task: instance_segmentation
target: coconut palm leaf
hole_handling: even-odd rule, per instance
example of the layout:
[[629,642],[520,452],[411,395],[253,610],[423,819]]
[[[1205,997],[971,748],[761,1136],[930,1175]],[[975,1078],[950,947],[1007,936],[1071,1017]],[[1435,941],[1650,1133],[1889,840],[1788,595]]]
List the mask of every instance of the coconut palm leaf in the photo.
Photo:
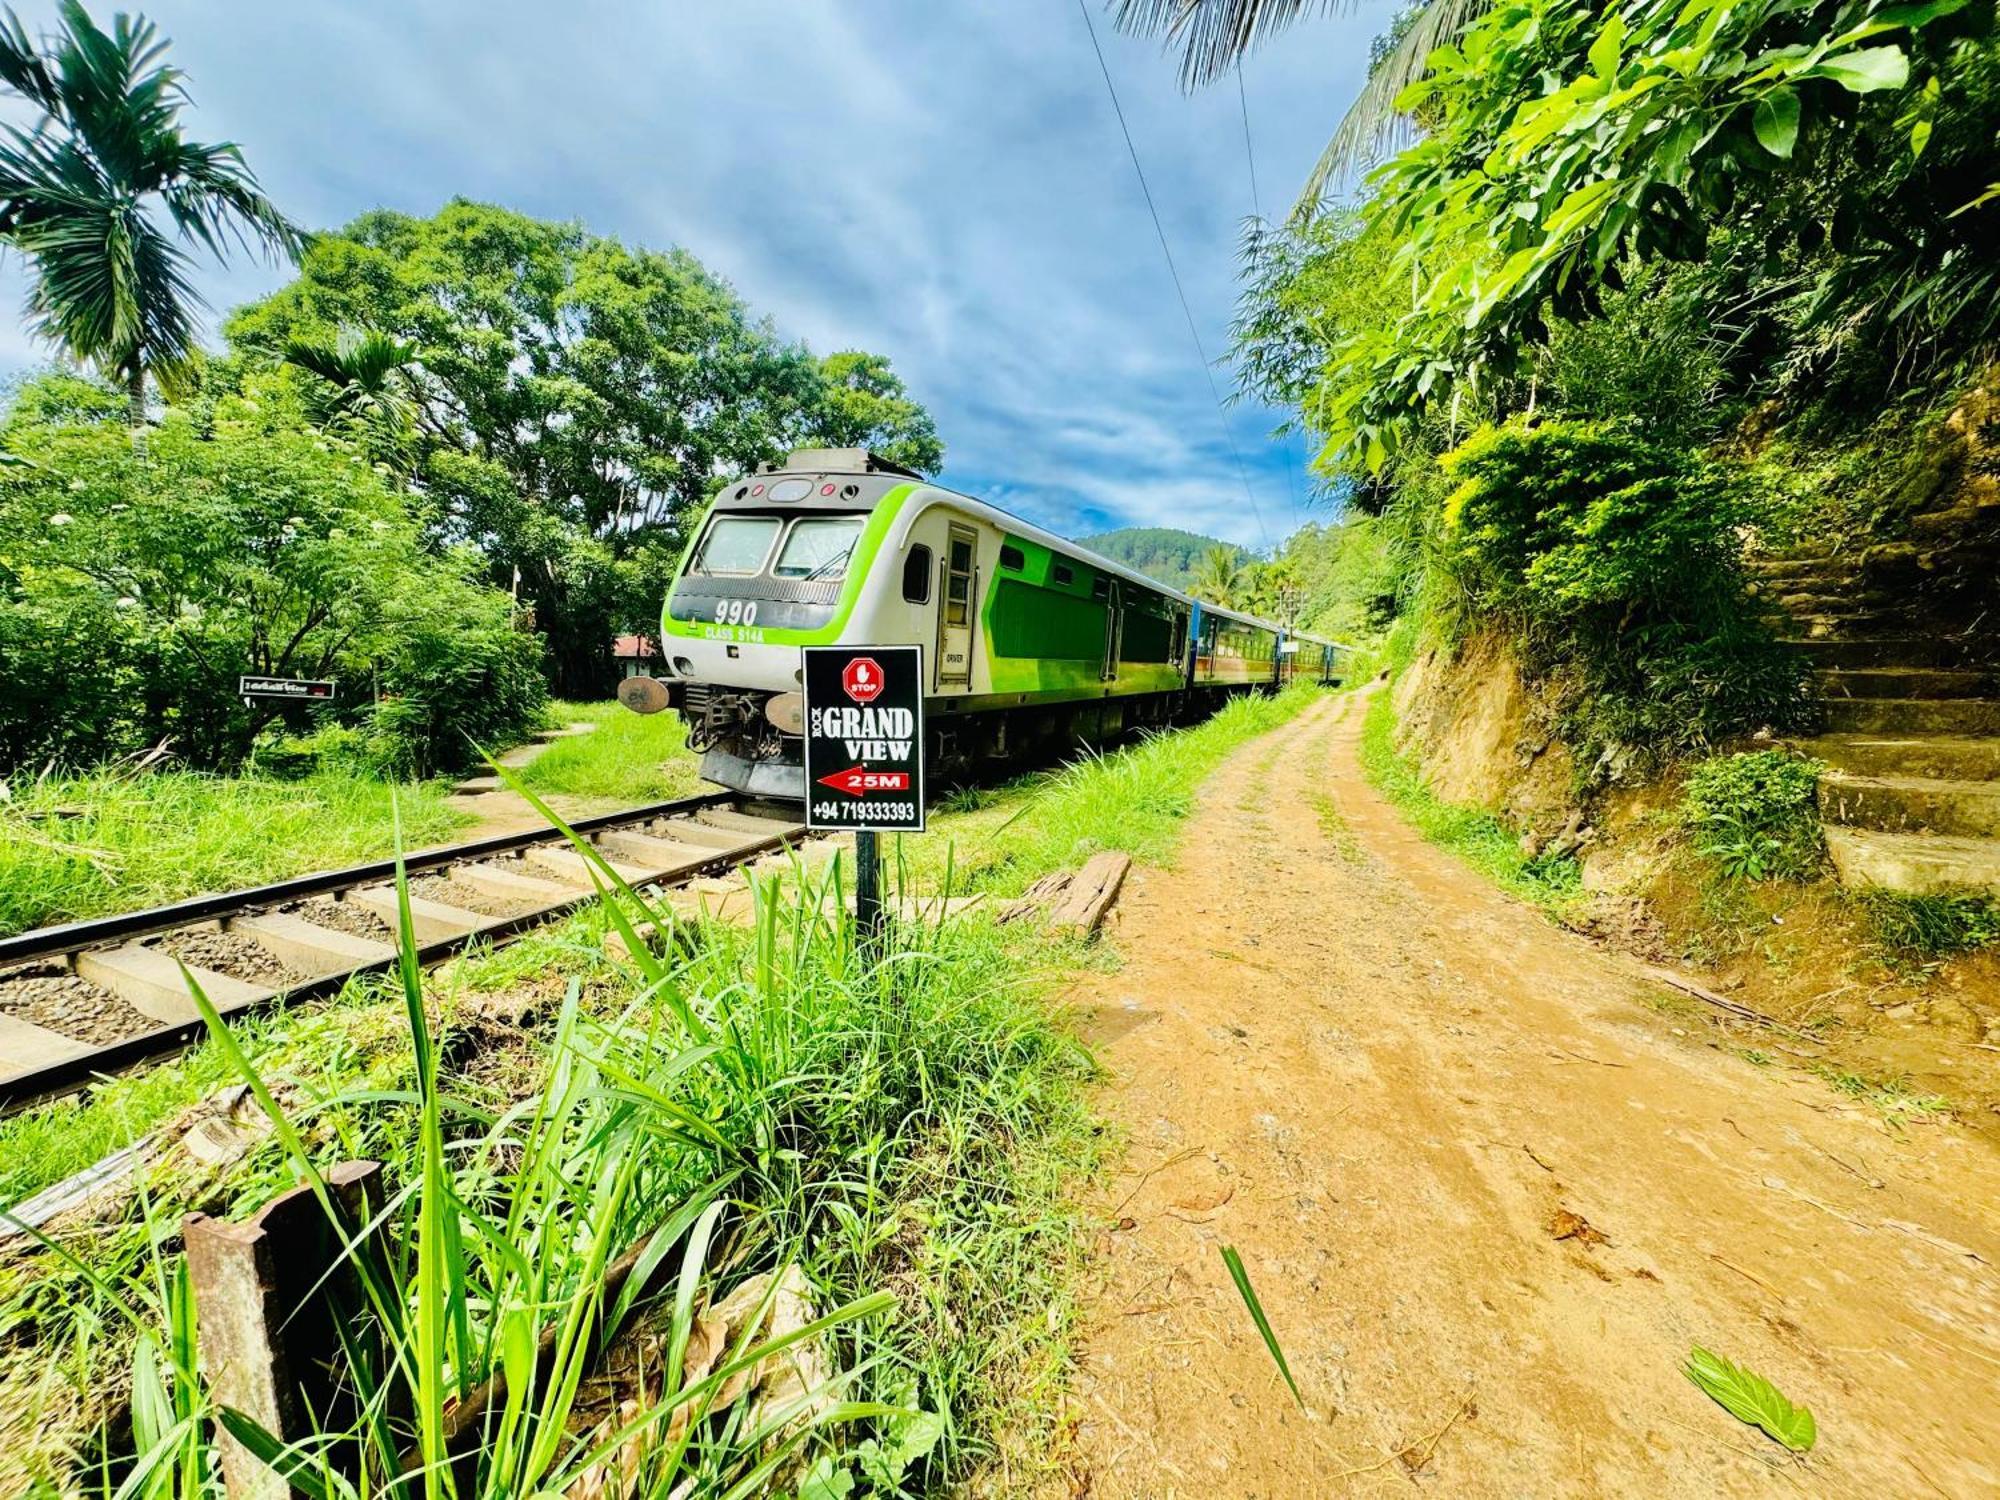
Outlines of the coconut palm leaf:
[[58,30],[35,40],[11,10],[0,16],[0,86],[36,111],[34,123],[0,130],[0,240],[21,251],[32,270],[27,312],[35,330],[73,355],[123,377],[132,395],[134,428],[143,421],[145,376],[154,373],[173,394],[191,370],[198,335],[196,312],[203,305],[189,278],[186,247],[194,244],[222,258],[231,246],[296,255],[303,237],[262,193],[234,143],[192,143],[181,132],[180,113],[190,103],[179,73],[164,63],[166,43],[144,17],[119,15],[106,32],[73,0],[63,0]]
[[[1330,191],[1385,154],[1407,143],[1416,126],[1395,108],[1395,99],[1425,72],[1430,54],[1491,6],[1493,0],[1414,0],[1415,8],[1389,52],[1375,61],[1363,90],[1343,116],[1301,194],[1294,216],[1311,218]],[[1356,0],[1110,0],[1119,29],[1139,35],[1160,35],[1179,53],[1182,86],[1191,89],[1221,78],[1251,50],[1311,12],[1332,15],[1353,10]]]

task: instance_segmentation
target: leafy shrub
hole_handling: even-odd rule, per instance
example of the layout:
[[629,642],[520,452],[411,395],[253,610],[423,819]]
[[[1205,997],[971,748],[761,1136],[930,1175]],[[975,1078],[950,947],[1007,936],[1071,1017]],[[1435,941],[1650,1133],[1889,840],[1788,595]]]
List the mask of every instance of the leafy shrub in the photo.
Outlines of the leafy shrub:
[[[492,743],[536,721],[543,702],[540,640],[514,629],[508,595],[476,580],[480,562],[468,552],[438,552],[425,545],[408,498],[343,447],[270,421],[247,402],[222,403],[204,424],[172,410],[140,458],[116,421],[38,421],[49,405],[30,387],[8,419],[5,448],[28,461],[0,477],[0,769],[44,760],[83,766],[165,740],[195,768],[233,769],[267,730],[303,732],[333,720],[382,736],[381,763],[421,772],[469,760],[468,734]],[[331,678],[338,684],[334,705],[244,704],[235,691],[242,673]],[[376,708],[377,696],[398,700],[393,713]]]
[[1883,890],[1865,891],[1859,899],[1877,943],[1896,952],[1922,958],[1934,958],[1972,950],[2000,942],[2000,903],[1983,893],[1973,891],[1908,894]]
[[1649,444],[1612,425],[1514,422],[1485,428],[1442,459],[1458,485],[1445,502],[1437,562],[1458,586],[1463,615],[1510,620],[1523,638],[1527,666],[1557,686],[1562,733],[1613,780],[1759,727],[1801,728],[1809,713],[1804,662],[1774,636],[1751,602],[1738,559],[1737,529],[1745,520],[1744,490],[1733,474],[1695,454]]
[[1739,879],[1805,879],[1818,871],[1826,855],[1816,793],[1823,764],[1779,749],[1711,757],[1691,771],[1683,790],[1682,817],[1692,832],[1697,851],[1715,861],[1726,875]]

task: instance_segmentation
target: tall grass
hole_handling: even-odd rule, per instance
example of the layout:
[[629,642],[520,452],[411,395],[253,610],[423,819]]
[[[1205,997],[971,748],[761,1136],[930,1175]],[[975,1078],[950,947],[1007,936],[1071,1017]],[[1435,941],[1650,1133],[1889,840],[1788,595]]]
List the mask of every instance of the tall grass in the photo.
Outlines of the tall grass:
[[356,774],[328,770],[294,781],[167,771],[134,774],[108,769],[81,775],[20,779],[5,784],[0,800],[0,934],[272,881],[314,870],[380,858],[393,851],[391,798],[399,799],[407,838],[416,846],[440,841],[470,820],[446,805],[447,788],[434,784],[399,787]]
[[597,727],[590,733],[556,741],[516,773],[523,785],[541,794],[600,798],[631,804],[679,798],[706,789],[698,774],[699,759],[685,748],[685,728],[678,714],[637,715],[615,703],[561,702],[552,706],[551,717],[559,723],[590,723]]
[[1560,922],[1576,917],[1583,901],[1580,872],[1574,858],[1529,857],[1521,848],[1518,836],[1498,816],[1482,808],[1447,802],[1435,795],[1415,761],[1398,750],[1394,742],[1396,720],[1391,693],[1379,690],[1369,703],[1363,720],[1359,756],[1366,776],[1427,840],[1449,851],[1512,894],[1529,902]]
[[[985,926],[898,930],[878,963],[857,952],[840,911],[837,871],[762,886],[754,929],[709,928],[673,953],[570,991],[536,1046],[544,1056],[526,1093],[495,1099],[467,1081],[468,1039],[438,1028],[439,1000],[412,970],[400,976],[403,1046],[390,1067],[313,1099],[214,1023],[210,1048],[262,1101],[273,1139],[239,1170],[272,1188],[364,1150],[388,1160],[389,1212],[355,1254],[366,1294],[346,1360],[363,1418],[287,1450],[237,1423],[233,1427],[311,1494],[376,1493],[412,1452],[425,1459],[419,1493],[494,1496],[559,1492],[589,1469],[640,1453],[629,1493],[751,1494],[781,1472],[837,1485],[867,1468],[918,1488],[977,1461],[1007,1406],[1049,1378],[1075,1233],[1059,1187],[1097,1148],[1079,1099],[1091,1064],[1037,1002],[1038,963],[1021,938]],[[159,1394],[157,1442],[137,1447],[114,1412],[97,1442],[113,1453],[105,1493],[182,1496],[189,1473],[214,1481],[213,1420],[191,1364],[174,1360],[177,1295],[150,1267],[189,1200],[170,1189],[129,1205],[119,1263],[80,1245],[74,1263],[45,1259],[32,1296],[16,1295],[0,1319],[10,1351],[50,1336],[92,1350],[73,1378]],[[738,1340],[705,1371],[676,1363],[703,1308],[748,1278],[789,1268],[803,1276],[817,1321]],[[634,1411],[590,1405],[584,1376],[619,1331],[643,1327],[660,1351]],[[823,1347],[829,1373],[775,1408],[720,1398],[786,1339]],[[468,1457],[449,1439],[451,1407],[498,1370],[507,1374],[508,1399],[487,1409]],[[628,1296],[597,1297],[606,1265],[637,1254]],[[618,892],[598,923],[665,919]],[[195,1471],[186,1459],[188,1433],[201,1434]],[[551,1352],[528,1358],[538,1332]]]

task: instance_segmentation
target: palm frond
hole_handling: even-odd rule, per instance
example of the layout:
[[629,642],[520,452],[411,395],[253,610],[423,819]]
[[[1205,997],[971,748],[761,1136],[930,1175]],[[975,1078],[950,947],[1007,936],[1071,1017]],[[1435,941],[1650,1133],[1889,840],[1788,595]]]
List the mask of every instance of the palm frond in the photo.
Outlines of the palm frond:
[[1364,168],[1406,146],[1416,133],[1412,122],[1394,107],[1399,94],[1426,74],[1430,55],[1493,6],[1493,0],[1425,0],[1394,47],[1376,62],[1360,94],[1348,108],[1309,177],[1293,212],[1295,218],[1311,218],[1336,186],[1353,181]]
[[0,82],[46,112],[53,113],[59,106],[58,88],[41,54],[17,15],[9,8],[0,19]]
[[1164,36],[1169,47],[1181,50],[1179,70],[1183,87],[1190,89],[1212,82],[1225,75],[1239,59],[1268,38],[1302,18],[1309,11],[1333,14],[1354,10],[1357,0],[1113,0],[1114,25],[1131,35]]
[[[265,197],[234,143],[198,144],[183,137],[178,116],[190,101],[179,72],[165,63],[167,43],[146,19],[119,13],[107,31],[74,0],[62,0],[59,29],[37,41],[10,10],[0,22],[0,84],[41,111],[35,125],[0,128],[0,236],[28,257],[33,277],[28,306],[35,329],[77,356],[136,380],[152,370],[170,390],[185,384],[197,358],[196,311],[203,306],[189,278],[186,245],[197,245],[223,259],[231,245],[297,254],[304,237]],[[168,224],[156,221],[148,206],[163,210]]]

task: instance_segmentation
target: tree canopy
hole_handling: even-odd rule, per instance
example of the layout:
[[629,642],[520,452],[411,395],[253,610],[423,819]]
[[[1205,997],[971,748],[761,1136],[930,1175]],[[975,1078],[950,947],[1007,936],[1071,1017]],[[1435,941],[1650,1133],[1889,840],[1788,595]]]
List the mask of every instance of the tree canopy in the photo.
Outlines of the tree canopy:
[[[937,469],[944,455],[933,422],[881,356],[851,350],[820,359],[755,318],[729,285],[684,250],[653,251],[491,206],[457,199],[429,219],[378,210],[312,242],[296,281],[231,317],[226,330],[233,348],[253,360],[307,359],[364,330],[412,351],[391,378],[411,407],[407,462],[437,539],[478,545],[495,582],[520,589],[550,640],[559,688],[576,694],[603,689],[609,636],[651,621],[689,515],[723,480],[805,445],[867,445],[920,469]],[[319,366],[317,374],[343,387],[340,370]]]

